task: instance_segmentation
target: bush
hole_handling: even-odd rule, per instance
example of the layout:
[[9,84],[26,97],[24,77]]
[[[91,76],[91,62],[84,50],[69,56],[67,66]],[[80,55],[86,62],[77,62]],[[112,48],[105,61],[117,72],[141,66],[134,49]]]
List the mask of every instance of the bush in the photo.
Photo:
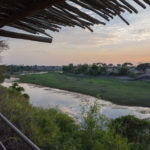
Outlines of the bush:
[[[3,99],[4,100],[0,99],[0,112],[2,113],[26,135],[36,144],[43,150],[105,150],[142,150],[142,145],[145,150],[149,150],[146,146],[145,141],[149,142],[149,135],[147,131],[149,131],[149,124],[146,120],[145,122],[139,120],[134,117],[126,117],[117,119],[111,122],[103,116],[101,114],[98,107],[97,103],[90,106],[89,111],[85,106],[82,113],[83,117],[83,124],[78,124],[70,117],[56,109],[47,109],[37,108],[30,105],[28,100],[21,95],[18,91],[11,89],[6,90],[2,92],[5,93],[5,97],[3,94]],[[27,149],[24,145],[26,144],[19,141],[15,134],[2,135],[1,133],[0,138],[5,139],[9,138],[6,136],[10,135],[13,142],[14,150],[19,150],[15,146],[20,144],[22,146],[21,150]],[[4,127],[3,129],[0,126],[0,134],[2,130],[6,130],[10,132],[11,131]],[[7,139],[5,143],[8,150],[9,148],[9,144]],[[108,126],[108,123],[112,125]],[[0,91],[2,88],[0,86]]]
[[16,91],[21,94],[23,94],[21,95],[28,99],[30,98],[28,94],[24,93],[22,93],[26,90],[24,88],[18,85],[18,83],[13,83],[11,87],[10,85],[10,88]]
[[150,63],[145,63],[143,64],[139,64],[136,69],[138,70],[142,70],[143,72],[147,71],[145,70],[150,68]]
[[114,76],[118,76],[118,73],[112,71],[112,72],[109,73],[109,75]]
[[[114,135],[112,130],[104,131],[99,123],[102,117],[98,113],[97,105],[91,106],[90,110],[85,113],[83,117],[84,119],[84,124],[81,126],[76,124],[74,120],[65,114],[56,109],[46,109],[36,108],[30,105],[28,101],[18,92],[10,88],[6,93],[5,98],[0,101],[0,112],[1,112],[26,135],[36,144],[42,149],[47,150],[52,150],[50,149],[57,150],[97,150],[101,149],[104,150],[128,150],[129,146],[126,139],[118,135]],[[11,136],[13,140],[14,148],[18,143],[19,139],[13,133]],[[9,147],[8,143],[4,143],[9,150]],[[4,134],[0,136],[7,139]],[[24,142],[19,144],[24,145]]]
[[129,76],[132,78],[136,78],[136,74],[133,72],[129,72]]
[[84,110],[83,113],[84,123],[81,128],[79,137],[81,138],[81,149],[86,150],[125,150],[129,150],[129,147],[128,142],[126,138],[122,138],[120,135],[116,134],[114,134],[113,130],[106,130],[107,126],[107,125],[109,121],[106,117],[101,114],[98,106],[97,103],[94,103],[94,105],[91,105],[89,110],[87,111]]
[[135,143],[132,146],[133,149],[136,150],[148,150],[150,146],[150,123],[149,121],[137,119],[136,117],[132,116],[128,115],[130,116],[126,116],[113,120],[110,125],[110,128],[113,129],[116,134],[119,134],[124,137],[128,139],[129,141],[130,142]]
[[1,84],[4,80],[4,75],[0,73],[0,82]]
[[23,95],[22,93],[23,97],[25,97],[27,99],[31,98],[30,97],[28,94],[24,93]]
[[[65,142],[69,141],[75,129],[77,130],[77,125],[75,124],[73,119],[62,113],[56,109],[44,109],[32,107],[29,103],[27,99],[23,97],[20,93],[12,89],[9,89],[6,93],[5,98],[2,98],[4,99],[0,101],[0,112],[6,116],[10,121],[26,135],[36,144],[42,149],[47,150],[53,149],[54,150],[60,149],[61,146],[63,150],[66,146]],[[15,134],[11,135],[12,134],[9,134],[10,138],[14,139],[17,143],[18,141]],[[3,135],[3,138],[8,138]],[[25,144],[21,143],[19,143],[23,145]]]
[[74,68],[73,64],[69,64],[68,66],[63,66],[63,71],[66,72],[73,73],[74,72]]
[[5,77],[4,72],[4,66],[0,66],[0,83],[2,83],[3,82]]
[[125,76],[129,74],[129,68],[126,66],[122,65],[122,66],[118,68],[118,74],[121,75],[125,75]]

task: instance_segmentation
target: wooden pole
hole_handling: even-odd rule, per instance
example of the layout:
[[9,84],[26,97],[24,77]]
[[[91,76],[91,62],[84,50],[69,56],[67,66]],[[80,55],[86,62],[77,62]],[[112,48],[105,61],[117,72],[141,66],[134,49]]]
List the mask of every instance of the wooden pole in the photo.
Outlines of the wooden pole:
[[52,43],[52,38],[48,38],[40,36],[29,35],[27,34],[13,32],[0,29],[0,36],[12,38],[22,39],[35,41],[42,42]]

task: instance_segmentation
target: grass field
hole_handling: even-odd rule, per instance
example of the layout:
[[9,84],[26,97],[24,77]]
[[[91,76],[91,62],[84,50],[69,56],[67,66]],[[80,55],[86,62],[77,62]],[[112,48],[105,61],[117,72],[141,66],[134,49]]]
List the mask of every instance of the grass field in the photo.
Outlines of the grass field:
[[20,76],[20,82],[32,83],[49,87],[57,88],[81,93],[90,95],[95,97],[100,96],[102,99],[110,101],[117,104],[135,106],[139,106],[150,107],[150,83],[149,83],[145,81],[122,81],[118,79],[114,79],[106,77],[85,77],[74,75],[57,73],[51,72],[53,73],[40,74],[36,74]]

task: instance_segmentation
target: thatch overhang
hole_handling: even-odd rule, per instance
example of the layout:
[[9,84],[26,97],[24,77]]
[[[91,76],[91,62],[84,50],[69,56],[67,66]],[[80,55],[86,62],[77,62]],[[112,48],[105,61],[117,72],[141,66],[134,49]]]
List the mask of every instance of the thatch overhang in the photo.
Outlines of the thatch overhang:
[[[138,13],[138,10],[134,7],[134,3],[140,6],[145,9],[146,5],[150,5],[150,0],[0,0],[0,36],[7,37],[37,41],[44,42],[52,42],[52,37],[46,33],[46,29],[55,32],[59,32],[60,28],[68,26],[73,27],[77,26],[83,28],[83,29],[87,28],[91,31],[93,31],[91,27],[96,24],[96,25],[100,24],[105,25],[105,20],[108,21],[114,18],[114,16],[119,16],[126,24],[130,24],[120,15],[125,12],[134,13]],[[2,28],[6,26],[11,27],[25,31],[29,33],[29,34],[22,33],[18,33],[7,31]],[[92,13],[87,13],[87,11],[90,11],[96,15],[89,15]],[[37,36],[37,34],[42,34],[45,36]]]

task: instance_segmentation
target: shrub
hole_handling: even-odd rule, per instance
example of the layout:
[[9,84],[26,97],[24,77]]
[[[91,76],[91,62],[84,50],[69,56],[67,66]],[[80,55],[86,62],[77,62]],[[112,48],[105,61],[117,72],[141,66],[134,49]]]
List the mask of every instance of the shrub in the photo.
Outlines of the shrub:
[[112,71],[112,72],[109,73],[109,75],[113,76],[117,76],[119,74],[117,73]]
[[143,64],[139,64],[136,69],[138,70],[142,70],[143,72],[147,71],[145,70],[150,68],[150,63],[145,63]]
[[118,68],[118,74],[121,75],[128,75],[129,73],[129,68],[126,66],[122,65],[122,66]]
[[94,105],[91,105],[89,110],[87,111],[86,112],[83,108],[83,113],[84,123],[82,126],[82,130],[80,130],[80,134],[82,149],[85,150],[123,150],[129,150],[129,147],[128,142],[126,138],[122,138],[120,135],[116,134],[113,133],[113,130],[106,130],[107,125],[109,121],[101,114],[98,106],[97,103],[94,103]]
[[129,72],[129,76],[132,78],[136,78],[136,74],[133,72]]
[[[74,120],[56,109],[44,109],[32,107],[29,103],[27,99],[23,97],[20,93],[12,89],[10,89],[6,92],[5,99],[3,96],[3,100],[0,101],[0,112],[3,114],[18,128],[36,144],[42,149],[46,150],[50,150],[51,149],[56,150],[60,149],[61,146],[63,150],[66,146],[65,142],[66,143],[70,140],[74,131],[77,130],[77,126],[74,122]],[[19,138],[17,138],[15,134],[8,134],[9,138],[11,138],[15,140],[13,145],[18,145],[18,142]],[[0,137],[3,136],[3,140],[5,137],[7,140],[7,135],[0,135]],[[3,128],[3,130],[8,130],[7,128]],[[25,144],[23,143],[19,143],[23,145]],[[9,146],[10,145],[6,145],[6,147]],[[5,144],[9,144],[11,143],[7,143]]]
[[[132,116],[128,115],[130,116],[126,116],[113,120],[110,125],[110,128],[113,129],[116,134],[120,134],[122,136],[126,138],[128,138],[129,142],[135,143],[132,146],[132,148],[139,150],[140,150],[139,148],[143,149],[148,150],[150,146],[150,123],[149,121],[137,119],[136,117]],[[142,147],[144,148],[141,148]]]
[[21,94],[26,98],[29,99],[30,98],[28,94],[24,93],[22,93],[26,90],[24,88],[18,85],[18,83],[13,83],[11,87],[10,85],[10,88],[16,91]]
[[[89,110],[84,106],[83,113],[83,124],[78,124],[70,117],[56,109],[45,109],[33,107],[26,98],[23,97],[18,91],[11,89],[5,90],[5,98],[3,95],[3,100],[0,100],[0,112],[1,112],[26,135],[36,144],[42,149],[47,150],[93,150],[131,150],[135,148],[134,150],[141,150],[137,148],[144,146],[145,150],[148,150],[145,143],[140,143],[136,141],[147,141],[148,143],[149,136],[146,131],[148,131],[149,127],[149,123],[141,121],[133,117],[129,117],[115,120],[111,122],[103,116],[101,114],[98,107],[97,103],[90,105]],[[14,148],[17,144],[18,147],[18,139],[15,134],[11,134],[11,138],[13,142]],[[1,134],[2,139],[7,139],[8,137]],[[108,129],[108,123],[112,125]],[[7,130],[7,132],[11,132],[5,128],[1,130]],[[6,148],[9,149],[9,145],[6,145]],[[27,149],[23,146],[22,150]],[[21,141],[19,144],[24,145]],[[19,150],[16,147],[15,150]],[[138,138],[140,135],[140,139]],[[129,140],[128,142],[127,137]],[[8,142],[5,143],[8,144]]]
[[73,73],[74,72],[74,68],[73,64],[69,64],[68,66],[63,66],[63,71],[66,72]]
[[0,83],[2,83],[3,82],[5,77],[4,72],[4,66],[0,66]]

